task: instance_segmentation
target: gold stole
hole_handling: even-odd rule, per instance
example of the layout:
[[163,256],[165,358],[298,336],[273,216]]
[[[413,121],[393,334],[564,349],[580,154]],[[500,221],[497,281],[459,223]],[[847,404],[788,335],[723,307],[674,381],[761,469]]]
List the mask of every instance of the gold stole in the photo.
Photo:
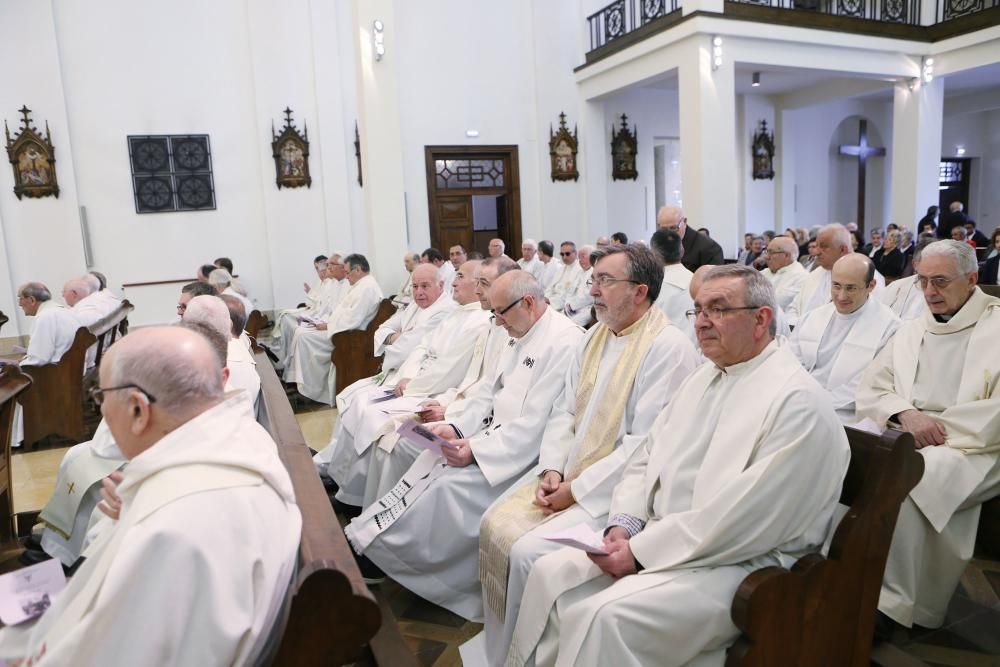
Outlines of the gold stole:
[[[600,404],[589,424],[575,462],[570,464],[564,476],[565,481],[572,481],[588,467],[613,451],[639,366],[648,348],[669,322],[659,307],[651,306],[643,317],[619,334],[629,338],[607,385],[615,390],[598,398]],[[520,487],[505,499],[492,507],[483,518],[480,531],[479,572],[484,591],[484,601],[502,622],[505,612],[510,550],[518,538],[549,519],[534,502],[539,481],[533,481]],[[598,323],[596,331],[584,352],[575,402],[575,432],[579,431],[582,419],[593,395],[605,346],[611,332],[603,323]]]

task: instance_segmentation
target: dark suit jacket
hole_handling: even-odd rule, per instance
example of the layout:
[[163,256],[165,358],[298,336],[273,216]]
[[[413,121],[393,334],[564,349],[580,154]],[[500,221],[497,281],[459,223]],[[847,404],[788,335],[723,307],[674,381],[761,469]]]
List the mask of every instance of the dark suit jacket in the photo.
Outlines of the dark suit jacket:
[[996,255],[982,263],[979,270],[979,277],[978,281],[980,284],[993,285],[1000,284],[998,281],[998,268],[1000,268],[1000,255]]
[[943,239],[951,239],[951,229],[957,225],[964,225],[969,219],[967,215],[962,211],[949,212],[941,214],[939,225],[937,231],[938,238]]
[[883,248],[878,249],[872,258],[877,270],[886,278],[898,278],[902,276],[905,268],[906,257],[897,247],[886,253]]
[[709,237],[699,233],[688,223],[682,241],[684,252],[682,263],[686,268],[693,272],[700,266],[708,264],[720,265],[724,263],[723,251],[720,245]]
[[975,242],[977,247],[989,247],[990,243],[989,239],[983,233],[977,229],[975,229],[973,235],[969,238]]

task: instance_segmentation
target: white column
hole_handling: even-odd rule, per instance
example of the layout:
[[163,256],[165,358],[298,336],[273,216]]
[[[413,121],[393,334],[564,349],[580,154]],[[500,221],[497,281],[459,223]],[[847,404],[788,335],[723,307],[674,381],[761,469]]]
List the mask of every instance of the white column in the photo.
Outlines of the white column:
[[724,38],[722,46],[722,62],[718,69],[713,70],[712,35],[699,35],[691,38],[685,45],[679,68],[679,117],[683,208],[689,224],[696,228],[707,227],[713,239],[721,245],[727,254],[731,254],[740,238],[738,219],[738,197],[734,65],[726,54]]
[[[358,107],[364,195],[364,217],[367,234],[367,257],[372,267],[372,272],[388,296],[402,281],[405,269],[401,258],[407,249],[406,213],[404,199],[405,186],[402,159],[403,151],[400,126],[401,111],[399,105],[397,80],[399,59],[406,56],[397,50],[394,35],[402,28],[395,23],[392,0],[353,0],[356,63],[358,70]],[[380,60],[376,60],[373,44],[373,25],[376,20],[382,21],[385,53]]]
[[[604,101],[583,101],[580,106],[581,113],[579,127],[580,137],[578,159],[580,171],[586,185],[584,189],[584,213],[585,219],[580,238],[595,239],[599,236],[609,234],[607,192],[611,180],[610,173],[610,154],[611,130],[610,123],[605,121]],[[651,150],[651,146],[644,149]]]
[[904,228],[913,228],[929,206],[938,204],[939,168],[941,155],[944,81],[939,77],[928,83],[918,82],[911,91],[908,82],[897,83],[894,92],[892,153],[891,158],[891,199],[890,220]]

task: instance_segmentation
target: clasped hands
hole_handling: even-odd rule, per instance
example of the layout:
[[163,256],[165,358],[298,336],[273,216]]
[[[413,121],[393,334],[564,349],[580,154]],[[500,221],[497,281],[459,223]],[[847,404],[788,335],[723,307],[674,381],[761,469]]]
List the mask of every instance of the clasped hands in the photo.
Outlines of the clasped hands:
[[947,437],[946,429],[942,423],[926,415],[915,409],[910,409],[899,413],[896,417],[900,424],[903,431],[911,433],[914,437],[918,449],[929,446],[937,446],[945,444]]
[[535,505],[539,506],[544,514],[550,515],[568,508],[576,502],[571,489],[571,482],[565,481],[560,473],[554,470],[546,470],[539,482],[534,501]]

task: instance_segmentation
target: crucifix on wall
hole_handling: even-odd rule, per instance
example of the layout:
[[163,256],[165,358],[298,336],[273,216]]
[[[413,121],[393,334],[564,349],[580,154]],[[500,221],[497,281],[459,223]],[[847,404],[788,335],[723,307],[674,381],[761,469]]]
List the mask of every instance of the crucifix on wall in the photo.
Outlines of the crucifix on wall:
[[873,147],[868,144],[867,129],[867,120],[861,119],[859,123],[859,139],[857,145],[839,145],[839,154],[858,157],[858,189],[857,193],[858,199],[857,223],[860,234],[865,238],[865,204],[866,182],[866,162],[869,157],[884,156],[886,152],[884,147]]

